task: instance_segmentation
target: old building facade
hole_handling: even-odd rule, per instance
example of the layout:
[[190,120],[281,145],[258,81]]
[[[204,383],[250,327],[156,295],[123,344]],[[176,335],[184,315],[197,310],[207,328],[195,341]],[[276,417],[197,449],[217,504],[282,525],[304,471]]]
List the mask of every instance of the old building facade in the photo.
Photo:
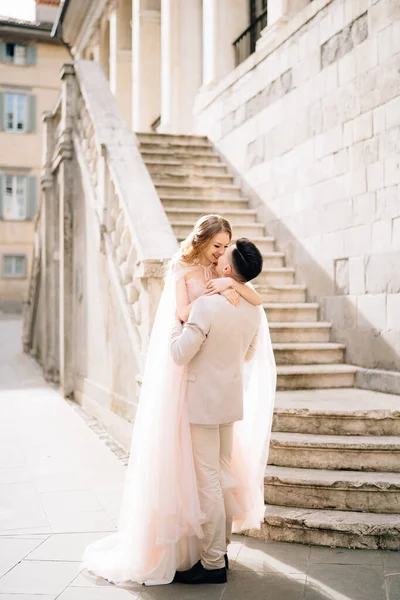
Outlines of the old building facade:
[[58,2],[43,0],[37,3],[37,22],[29,22],[4,18],[0,18],[0,310],[20,310],[27,291],[32,258],[34,235],[34,221],[39,199],[39,185],[42,157],[41,114],[53,106],[59,92],[59,71],[63,63],[68,60],[68,53],[60,41],[51,38],[51,28],[58,9]]
[[398,408],[400,389],[399,267],[400,179],[400,6],[397,0],[106,0],[89,1],[64,0],[52,31],[70,47],[73,60],[61,72],[61,93],[52,110],[45,115],[42,203],[36,226],[34,272],[30,282],[24,337],[25,347],[39,358],[46,377],[98,418],[124,447],[129,448],[149,338],[167,263],[200,215],[217,211],[232,221],[235,237],[248,236],[258,244],[264,257],[264,269],[254,283],[263,298],[277,364],[278,390],[269,463],[265,477],[266,518],[260,537],[327,545],[398,549],[400,420]]

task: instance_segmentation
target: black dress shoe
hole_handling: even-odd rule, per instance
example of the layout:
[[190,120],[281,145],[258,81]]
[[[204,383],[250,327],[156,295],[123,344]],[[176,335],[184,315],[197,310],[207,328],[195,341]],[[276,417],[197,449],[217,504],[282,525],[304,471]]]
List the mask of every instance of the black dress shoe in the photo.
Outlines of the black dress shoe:
[[226,569],[225,567],[218,569],[209,570],[204,568],[199,560],[191,569],[181,572],[177,571],[173,581],[175,583],[198,584],[217,584],[226,583],[227,579]]

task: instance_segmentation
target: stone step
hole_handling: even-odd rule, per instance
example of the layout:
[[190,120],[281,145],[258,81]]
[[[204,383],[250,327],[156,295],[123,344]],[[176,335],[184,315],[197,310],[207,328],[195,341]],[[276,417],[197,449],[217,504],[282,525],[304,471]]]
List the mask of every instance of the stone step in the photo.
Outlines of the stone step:
[[157,145],[153,147],[148,145],[140,147],[140,152],[145,162],[149,159],[153,160],[158,159],[169,161],[173,159],[181,159],[184,163],[203,160],[207,162],[217,163],[222,164],[220,157],[207,147],[197,146],[186,147],[182,146],[176,146],[162,147]]
[[197,161],[189,163],[184,163],[178,159],[172,159],[168,161],[165,161],[146,159],[145,163],[149,173],[157,176],[166,173],[170,173],[174,175],[216,176],[227,176],[227,175],[233,179],[233,176],[229,173],[226,164],[201,161]]
[[282,365],[289,365],[334,364],[338,364],[343,363],[344,358],[345,344],[329,343],[322,344],[314,343],[283,343],[273,345],[275,359],[277,364]]
[[[294,269],[290,267],[281,267],[269,268],[268,266],[264,266],[262,271],[258,277],[254,281],[255,283],[259,283],[264,285],[268,284],[273,285],[282,285],[293,284],[295,275]],[[236,227],[235,229],[236,233],[239,228],[240,227]],[[251,235],[247,236],[251,239]]]
[[349,389],[331,389],[313,390],[281,391],[276,394],[273,425],[273,431],[280,432],[305,433],[326,435],[375,436],[400,436],[400,405],[398,396],[354,388]]
[[185,196],[186,197],[174,196],[161,197],[163,205],[165,209],[172,208],[181,208],[196,209],[201,208],[204,214],[229,212],[231,210],[243,210],[248,209],[249,205],[248,201],[244,198],[214,199],[210,198],[206,199],[201,199]]
[[269,322],[316,322],[318,319],[319,304],[315,303],[264,303],[264,308]]
[[194,152],[191,148],[186,149],[182,148],[172,152],[161,148],[156,150],[149,150],[144,147],[140,147],[140,152],[145,163],[152,161],[156,161],[160,164],[166,164],[172,161],[178,161],[182,164],[191,164],[201,162],[225,166],[220,157],[212,151],[206,149],[202,152]]
[[272,286],[255,285],[255,288],[261,296],[264,302],[306,302],[306,286],[299,284],[288,284],[290,285]]
[[169,196],[177,197],[178,196],[183,197],[187,196],[200,199],[205,198],[209,199],[212,198],[218,199],[223,198],[232,199],[241,197],[241,191],[239,187],[235,185],[212,185],[184,184],[163,182],[161,183],[155,183],[156,190],[161,199],[163,199]]
[[269,326],[272,343],[309,343],[314,342],[321,343],[325,343],[329,341],[331,327],[331,323],[325,322],[299,323],[270,323]]
[[264,481],[264,495],[266,503],[281,506],[291,506],[315,509],[356,511],[373,513],[375,512],[392,514],[399,513],[400,499],[400,473],[343,471],[316,469],[307,469],[267,466]]
[[329,388],[348,388],[354,385],[357,368],[351,365],[341,364],[324,364],[296,365],[279,365],[277,368],[277,389],[284,390],[292,389],[293,390],[308,389],[312,388],[316,389]]
[[157,187],[164,183],[177,185],[180,186],[208,186],[213,187],[226,186],[230,186],[234,185],[234,180],[233,176],[227,173],[202,174],[198,174],[192,171],[180,172],[170,168],[166,169],[165,168],[156,173],[153,172],[149,169],[154,185]]
[[[247,237],[251,239],[255,236],[262,235],[264,229],[264,225],[256,223],[242,223],[235,227],[235,234],[237,238],[243,237]],[[184,239],[190,234],[193,229],[194,222],[171,222],[172,228],[175,234],[178,239]]]
[[252,537],[262,540],[299,543],[335,547],[367,549],[400,550],[400,523],[398,514],[369,513],[331,510],[308,509],[273,505],[268,505],[266,509],[265,518],[260,530],[252,530],[246,533]]
[[400,436],[332,436],[295,433],[273,432],[271,440],[269,458],[269,465],[285,467],[312,469],[364,471],[377,471],[400,472]]
[[[188,208],[166,208],[165,211],[171,222],[177,223],[181,221],[191,222],[194,224],[201,217],[209,213],[207,213],[200,209]],[[229,220],[234,225],[240,224],[244,222],[247,223],[256,223],[256,211],[248,209],[241,210],[239,209],[226,211],[220,215]]]
[[198,146],[200,145],[212,148],[212,144],[206,136],[186,135],[167,134],[157,133],[136,133],[136,135],[139,140],[141,145],[148,145],[148,144],[160,146],[167,144],[172,144],[180,146],[189,146],[193,145]]
[[140,144],[140,152],[144,151],[148,152],[153,151],[160,151],[168,153],[183,152],[188,152],[203,155],[203,153],[214,153],[212,145],[209,144],[193,143],[188,144],[176,142],[152,143],[145,142]]
[[[254,235],[248,236],[251,240],[257,247],[260,251],[263,254],[274,251],[275,247],[275,238],[268,236],[261,236]],[[233,232],[234,236],[233,241],[239,239],[242,235],[238,233],[238,229],[236,226]],[[256,284],[258,287],[263,285],[262,282],[257,282]]]

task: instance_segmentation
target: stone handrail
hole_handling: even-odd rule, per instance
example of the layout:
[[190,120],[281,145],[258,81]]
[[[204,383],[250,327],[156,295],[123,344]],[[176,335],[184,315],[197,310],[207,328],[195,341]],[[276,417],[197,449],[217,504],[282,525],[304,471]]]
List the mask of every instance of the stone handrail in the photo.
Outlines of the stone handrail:
[[100,65],[92,61],[77,61],[75,65],[77,88],[75,124],[76,140],[81,149],[94,193],[94,206],[100,226],[102,250],[112,256],[131,319],[137,334],[136,339],[140,347],[139,360],[143,363],[158,301],[162,290],[165,265],[177,249],[176,239],[140,153],[136,136],[130,131],[123,118]]

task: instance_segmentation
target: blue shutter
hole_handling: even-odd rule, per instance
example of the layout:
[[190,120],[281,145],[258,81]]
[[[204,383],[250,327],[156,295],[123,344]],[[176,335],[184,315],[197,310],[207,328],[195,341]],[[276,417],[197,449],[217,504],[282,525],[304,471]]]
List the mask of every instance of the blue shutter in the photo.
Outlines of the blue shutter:
[[36,95],[29,95],[26,97],[27,101],[27,125],[26,132],[36,132]]
[[6,49],[6,43],[4,42],[0,42],[0,62],[2,63],[7,62]]
[[3,200],[4,192],[5,178],[3,174],[0,174],[0,219],[3,219]]
[[37,61],[37,50],[36,46],[30,45],[31,46],[27,46],[26,57],[26,64],[29,65],[36,65]]
[[27,220],[33,220],[36,214],[37,209],[38,187],[38,178],[34,176],[28,176],[27,179],[27,187],[26,185],[27,193]]
[[0,92],[0,131],[3,131],[5,128],[4,124],[5,120],[5,108],[4,93],[2,92]]

